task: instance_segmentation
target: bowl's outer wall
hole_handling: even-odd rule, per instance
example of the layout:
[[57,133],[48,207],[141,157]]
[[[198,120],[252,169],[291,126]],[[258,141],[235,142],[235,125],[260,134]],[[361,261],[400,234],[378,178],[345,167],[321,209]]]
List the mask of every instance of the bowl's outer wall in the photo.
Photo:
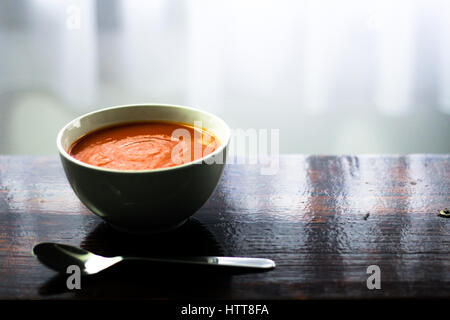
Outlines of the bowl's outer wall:
[[[129,173],[101,171],[81,166],[69,161],[65,157],[61,157],[64,170],[72,188],[81,201],[85,205],[94,213],[113,225],[125,229],[135,230],[146,229],[163,229],[177,224],[194,214],[208,199],[214,191],[223,172],[224,164],[210,164],[202,163],[167,171],[140,173]],[[226,154],[226,147],[223,151],[225,158]]]
[[223,149],[216,155],[216,159],[220,159],[219,163],[208,164],[202,161],[165,170],[134,172],[107,170],[100,170],[90,166],[82,165],[62,154],[60,156],[65,173],[72,188],[82,203],[94,213],[119,229],[139,232],[168,229],[172,226],[179,224],[197,211],[208,199],[216,188],[225,166],[228,144],[228,140],[224,141],[227,136],[227,128],[214,115],[204,114],[199,110],[193,109],[184,110],[177,107],[155,106],[149,107],[140,105],[115,108],[103,114],[98,112],[71,122],[63,132],[60,138],[61,146],[65,151],[80,136],[102,126],[120,122],[142,120],[158,120],[177,121],[191,123],[193,119],[202,119],[205,128],[216,134],[224,145]]

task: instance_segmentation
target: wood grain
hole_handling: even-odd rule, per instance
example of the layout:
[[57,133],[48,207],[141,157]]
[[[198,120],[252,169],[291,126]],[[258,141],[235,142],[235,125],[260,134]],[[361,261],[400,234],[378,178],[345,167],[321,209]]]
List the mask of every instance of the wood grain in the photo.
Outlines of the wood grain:
[[[57,157],[0,156],[0,299],[90,299],[121,298],[167,299],[179,298],[286,299],[419,297],[450,297],[450,219],[437,216],[439,210],[450,206],[450,155],[371,156],[317,156],[287,155],[281,157],[279,171],[274,175],[261,175],[261,165],[228,165],[216,192],[185,226],[171,233],[149,236],[130,236],[113,230],[82,205],[71,190]],[[263,273],[232,273],[221,271],[173,268],[139,264],[124,264],[100,275],[83,279],[81,290],[66,290],[64,276],[57,276],[38,262],[31,252],[33,245],[43,240],[78,245],[105,255],[123,254],[144,255],[223,255],[265,257],[276,261],[277,269]],[[366,268],[374,264],[381,267],[381,290],[368,290],[366,286]]]

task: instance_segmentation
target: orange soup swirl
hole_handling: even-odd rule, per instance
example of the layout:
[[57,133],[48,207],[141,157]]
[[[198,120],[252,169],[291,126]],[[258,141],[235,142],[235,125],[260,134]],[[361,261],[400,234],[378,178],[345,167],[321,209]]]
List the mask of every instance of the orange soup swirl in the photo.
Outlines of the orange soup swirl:
[[91,165],[105,168],[123,170],[146,170],[170,167],[197,160],[215,151],[221,145],[217,137],[204,129],[180,123],[152,121],[153,122],[137,122],[121,124],[100,129],[87,134],[73,143],[67,152],[76,159]]

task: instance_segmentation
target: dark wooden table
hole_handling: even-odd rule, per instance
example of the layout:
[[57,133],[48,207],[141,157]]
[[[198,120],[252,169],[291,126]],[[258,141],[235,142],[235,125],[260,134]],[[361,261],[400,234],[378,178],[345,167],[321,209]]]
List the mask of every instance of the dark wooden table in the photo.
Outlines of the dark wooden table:
[[[280,167],[277,175],[261,175],[259,165],[228,165],[215,193],[187,224],[172,233],[149,236],[134,236],[118,233],[84,207],[71,190],[58,159],[53,157],[0,156],[0,299],[15,299],[152,298],[292,299],[403,297],[450,297],[450,219],[437,216],[439,210],[450,206],[450,155],[372,156],[316,156],[288,155],[280,157]],[[55,241],[80,246],[106,255],[121,254],[146,255],[221,255],[267,257],[276,261],[277,269],[263,273],[233,273],[229,272],[126,264],[91,278],[82,278],[82,290],[67,290],[64,276],[59,276],[39,263],[31,253],[33,245],[42,241]],[[369,290],[366,285],[368,265],[379,265],[381,272],[381,290]]]

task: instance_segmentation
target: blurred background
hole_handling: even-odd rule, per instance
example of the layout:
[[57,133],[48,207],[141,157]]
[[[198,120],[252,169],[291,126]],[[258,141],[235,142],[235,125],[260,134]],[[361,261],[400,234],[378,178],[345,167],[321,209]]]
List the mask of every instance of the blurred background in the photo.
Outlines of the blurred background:
[[78,115],[107,106],[147,102],[189,105],[213,112],[225,119],[232,128],[280,129],[280,153],[350,154],[361,153],[450,153],[450,1],[444,0],[342,0],[338,1],[236,0],[219,1],[209,0],[85,0],[75,1],[53,0],[0,0],[0,154],[56,154],[55,142],[57,131],[67,122]]

